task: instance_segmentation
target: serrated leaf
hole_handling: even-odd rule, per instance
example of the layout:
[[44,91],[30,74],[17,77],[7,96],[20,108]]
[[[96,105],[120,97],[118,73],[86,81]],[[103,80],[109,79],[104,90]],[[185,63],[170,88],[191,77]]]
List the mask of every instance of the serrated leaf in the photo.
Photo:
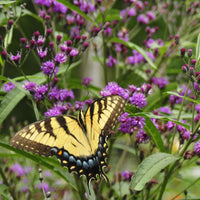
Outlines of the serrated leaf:
[[133,177],[130,184],[131,189],[138,191],[140,191],[144,188],[145,184],[149,182],[155,175],[167,166],[172,163],[179,159],[179,158],[172,155],[173,154],[161,153],[156,153],[146,158],[138,167],[138,168]]
[[137,50],[141,55],[142,53],[142,55],[152,68],[153,69],[157,69],[157,68],[150,58],[144,50],[145,49],[143,49],[139,46],[131,42],[127,42],[118,38],[113,38],[109,41],[111,42],[115,42],[123,44],[128,47],[132,49],[133,49]]

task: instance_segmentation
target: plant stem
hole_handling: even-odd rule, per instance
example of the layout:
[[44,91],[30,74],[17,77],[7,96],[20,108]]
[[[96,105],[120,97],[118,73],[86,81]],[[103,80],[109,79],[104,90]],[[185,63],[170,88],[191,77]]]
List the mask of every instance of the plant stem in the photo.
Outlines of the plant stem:
[[16,195],[15,197],[15,192],[14,191],[7,180],[7,178],[5,176],[3,171],[1,167],[0,168],[0,174],[3,180],[3,182],[8,188],[13,199],[13,200],[17,200]]

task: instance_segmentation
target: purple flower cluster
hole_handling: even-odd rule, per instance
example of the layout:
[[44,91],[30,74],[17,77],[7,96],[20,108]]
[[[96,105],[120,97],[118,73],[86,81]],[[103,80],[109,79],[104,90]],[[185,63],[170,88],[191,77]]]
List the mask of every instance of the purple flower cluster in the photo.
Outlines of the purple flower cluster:
[[[180,135],[183,140],[189,140],[191,136],[191,132],[189,130],[182,126],[178,124],[177,125],[177,131],[178,131]],[[168,121],[166,124],[166,126],[167,130],[173,133],[173,131],[176,125],[175,122]],[[186,124],[186,121],[184,120],[181,122]]]
[[[126,57],[128,58],[126,60],[127,64],[131,64],[133,66],[137,64],[143,63],[146,62],[146,61],[142,54],[141,55],[138,51],[134,50],[131,52],[133,52],[133,56]],[[149,52],[146,52],[147,54],[151,59],[153,62],[155,59],[155,58],[153,54]]]
[[141,109],[142,108],[146,106],[146,104],[147,104],[145,95],[143,93],[135,92],[133,94],[129,99],[129,100],[131,104],[136,106],[137,107]]
[[69,101],[73,99],[74,99],[74,94],[72,90],[64,89],[59,89],[56,87],[54,87],[49,93],[48,95],[50,100],[57,101],[62,101],[66,100]]
[[121,174],[122,179],[123,177],[123,181],[129,181],[130,182],[132,177],[134,174],[134,172],[130,172],[127,170],[123,171]]
[[5,92],[9,92],[15,88],[16,87],[14,83],[10,82],[6,83],[4,86],[4,90]]
[[110,55],[108,58],[107,62],[106,63],[107,66],[112,68],[113,67],[116,65],[117,65],[117,61],[114,57]]
[[59,69],[58,67],[55,67],[55,63],[52,61],[47,61],[43,63],[42,62],[41,69],[42,70],[44,74],[51,76],[52,76],[53,73],[55,77],[55,75],[56,75]]
[[108,85],[106,85],[104,89],[100,91],[100,94],[103,96],[115,95],[119,95],[123,97],[124,99],[128,99],[129,95],[129,92],[118,85],[117,83],[113,82],[109,82]]
[[135,117],[128,117],[129,113],[126,112],[120,116],[119,121],[120,122],[121,122],[119,129],[118,129],[120,132],[132,134],[136,131],[140,130],[138,129],[143,129],[143,127],[145,124],[145,120],[144,118],[139,116]]
[[89,87],[90,84],[92,80],[92,78],[88,77],[84,77],[82,81],[82,85],[84,85],[88,87]]
[[67,111],[73,106],[69,103],[66,103],[58,102],[54,104],[54,106],[45,112],[45,116],[48,117],[56,116],[61,115],[67,113]]
[[152,83],[156,85],[161,89],[163,89],[168,83],[167,79],[163,77],[158,78],[154,77],[152,79]]

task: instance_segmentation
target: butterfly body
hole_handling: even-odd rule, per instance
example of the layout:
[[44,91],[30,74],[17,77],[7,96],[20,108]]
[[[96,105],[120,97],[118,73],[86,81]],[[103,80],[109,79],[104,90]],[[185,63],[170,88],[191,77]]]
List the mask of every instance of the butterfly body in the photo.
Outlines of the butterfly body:
[[30,124],[18,132],[16,134],[11,140],[10,144],[16,148],[25,150],[44,156],[51,156],[55,155],[61,162],[62,165],[68,168],[69,172],[77,172],[79,176],[84,175],[87,177],[88,183],[92,178],[96,179],[98,175],[104,174],[102,169],[106,164],[107,150],[108,146],[106,141],[117,120],[122,113],[124,109],[126,101],[120,96],[114,95],[112,96],[104,97],[93,102],[88,108],[84,115],[82,111],[80,111],[77,117],[64,115],[44,119],[40,121]]

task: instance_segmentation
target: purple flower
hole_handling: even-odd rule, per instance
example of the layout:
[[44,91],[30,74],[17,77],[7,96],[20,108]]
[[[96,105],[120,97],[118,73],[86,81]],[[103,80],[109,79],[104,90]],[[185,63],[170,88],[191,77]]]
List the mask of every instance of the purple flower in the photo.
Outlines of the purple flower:
[[147,16],[149,20],[155,20],[156,17],[154,12],[150,11],[147,11],[146,16]]
[[65,14],[67,11],[67,7],[64,5],[54,0],[53,1],[53,12],[56,13],[61,13]]
[[117,65],[117,60],[113,57],[110,55],[107,62],[106,61],[106,65],[109,67],[112,67],[116,65]]
[[149,18],[145,15],[144,14],[140,14],[137,18],[137,21],[142,24],[148,24],[149,22]]
[[10,169],[11,171],[15,173],[18,177],[23,177],[25,174],[25,172],[23,168],[20,164],[16,163],[12,165]]
[[150,52],[146,52],[146,53],[150,59],[154,62],[155,62],[155,58],[154,54]]
[[168,83],[167,79],[162,77],[158,78],[154,77],[152,79],[152,83],[153,83],[159,87],[161,89],[163,89]]
[[37,49],[39,57],[43,59],[43,58],[47,56],[47,49],[46,47],[44,51],[43,52],[42,47],[40,47]]
[[69,13],[66,17],[67,24],[70,24],[68,25],[73,24],[75,23],[75,16],[74,16],[70,14]]
[[79,54],[79,53],[78,49],[74,48],[70,51],[69,56],[72,57],[73,57]]
[[126,29],[122,29],[124,30],[120,30],[117,35],[119,38],[119,39],[123,40],[127,42],[129,41],[129,37],[128,30]]
[[150,48],[153,43],[155,43],[155,40],[151,38],[149,38],[146,43],[146,47],[149,48]]
[[186,140],[189,140],[191,136],[191,132],[187,130],[185,131],[181,134],[181,137]]
[[83,109],[84,108],[85,102],[75,101],[75,108],[76,110],[81,109]]
[[50,91],[48,97],[49,95],[50,100],[62,101],[66,100],[70,100],[74,99],[74,95],[73,91],[66,89],[59,89],[55,87]]
[[50,7],[52,3],[52,0],[35,0],[34,3],[36,4],[45,6]]
[[139,143],[147,143],[148,142],[150,138],[145,131],[141,129],[142,130],[139,130],[136,136],[138,144]]
[[72,105],[69,103],[56,102],[58,103],[54,104],[54,107],[50,108],[46,113],[45,111],[45,116],[48,117],[56,116],[61,115],[64,113],[65,113],[70,109]]
[[160,112],[168,114],[172,114],[172,112],[170,108],[166,107],[160,107],[159,111],[160,109]]
[[107,36],[111,36],[112,34],[112,29],[109,27],[108,27],[104,29],[104,35]]
[[118,83],[113,82],[109,82],[101,92],[100,90],[100,94],[103,96],[115,95],[119,95],[123,97],[124,99],[128,99],[129,95],[129,92],[124,89],[117,84]]
[[44,44],[45,40],[45,38],[41,35],[40,34],[37,40],[37,44],[38,46],[42,46]]
[[195,109],[199,115],[200,111],[200,104],[197,104],[195,107]]
[[21,59],[21,56],[19,52],[15,55],[10,54],[10,56],[11,60],[12,60],[17,64],[19,64],[19,60]]
[[70,30],[70,35],[73,39],[74,38],[79,35],[80,35],[80,31],[78,26],[74,26],[76,27],[72,27]]
[[4,86],[4,90],[5,92],[9,92],[15,88],[16,87],[14,83],[10,82],[6,83]]
[[42,70],[44,74],[49,75],[53,76],[52,75],[53,72],[55,76],[56,75],[59,69],[58,67],[55,67],[55,63],[52,61],[47,61],[43,63],[42,62],[41,70]]
[[61,52],[62,53],[57,53],[55,57],[55,59],[56,63],[60,64],[61,63],[65,63],[67,60],[67,55],[66,57],[65,53]]
[[41,189],[41,191],[43,187],[46,194],[49,190],[49,187],[48,183],[43,182],[42,184],[40,183],[36,185],[35,184],[35,188]]
[[25,90],[29,90],[31,92],[35,91],[35,89],[37,85],[35,82],[33,82],[25,81],[23,87]]
[[82,81],[82,85],[84,85],[88,87],[89,87],[90,84],[92,80],[92,78],[88,77],[84,77]]
[[131,17],[136,16],[137,13],[135,9],[133,8],[127,7],[129,8],[125,8],[127,9],[121,11],[120,16],[121,14],[121,18],[123,18],[127,16],[127,17]]
[[199,140],[196,144],[195,142],[194,149],[194,153],[199,155],[200,153],[200,142]]
[[121,173],[121,177],[122,177],[124,181],[131,181],[131,179],[134,174],[133,172],[130,172],[126,170]]
[[175,122],[168,121],[166,124],[167,130],[171,130],[176,126]]
[[85,100],[85,104],[87,105],[91,105],[93,102],[92,97],[91,99],[91,96],[89,100]]
[[137,107],[141,109],[142,108],[147,104],[145,95],[143,93],[139,93],[135,92],[136,93],[133,93],[132,97],[129,98],[129,100],[131,104],[136,106]]
[[132,65],[138,64],[145,61],[143,56],[141,56],[143,55],[138,52],[139,51],[133,50],[133,56],[129,56],[127,59],[127,63],[128,63]]
[[64,89],[60,89],[59,94],[59,99],[60,101],[69,100],[67,101],[74,99],[74,94],[72,90]]
[[120,126],[118,130],[119,131],[124,132],[122,133],[127,133],[132,134],[136,131],[143,128],[144,124],[145,124],[145,120],[144,118],[139,116],[135,117],[126,117],[130,114],[126,112],[120,116],[119,121],[120,122],[121,122]]
[[59,98],[59,94],[60,90],[57,88],[56,87],[52,88],[52,89],[49,93],[48,95],[50,100],[57,100],[58,102]]
[[34,95],[33,95],[36,101],[40,101],[40,100],[44,99],[44,95],[46,94],[48,90],[48,86],[46,85],[38,85],[35,89],[34,93],[35,91]]

